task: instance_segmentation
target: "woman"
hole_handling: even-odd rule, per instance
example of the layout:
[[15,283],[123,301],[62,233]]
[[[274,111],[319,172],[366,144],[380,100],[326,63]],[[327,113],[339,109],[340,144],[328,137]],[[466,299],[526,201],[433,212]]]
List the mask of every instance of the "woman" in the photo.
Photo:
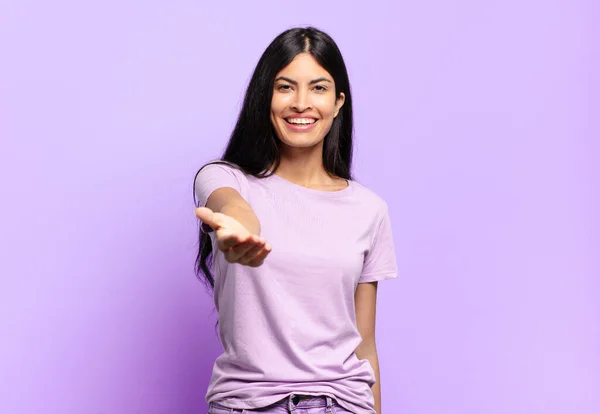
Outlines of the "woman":
[[308,414],[327,413],[381,414],[378,359],[375,343],[375,318],[377,281],[398,277],[390,222],[386,203],[374,193],[351,179],[352,131],[352,103],[347,72],[339,49],[328,35],[314,28],[295,28],[282,33],[268,47],[260,59],[249,84],[239,118],[222,159],[204,166],[196,175],[197,216],[201,222],[197,269],[214,290],[214,300],[218,314],[219,336],[225,352],[216,359],[207,395],[210,414],[304,412]]

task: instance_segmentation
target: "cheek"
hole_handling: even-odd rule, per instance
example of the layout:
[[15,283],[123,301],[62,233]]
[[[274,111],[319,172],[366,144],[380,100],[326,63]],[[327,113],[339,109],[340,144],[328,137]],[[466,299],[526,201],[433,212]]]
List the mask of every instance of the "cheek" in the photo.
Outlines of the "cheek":
[[276,100],[272,100],[271,105],[271,116],[273,116],[277,114],[278,110],[278,102]]
[[335,101],[332,101],[334,100],[327,98],[323,98],[325,99],[321,99],[317,102],[315,102],[318,109],[320,113],[323,118],[331,118],[334,116],[335,112]]
[[271,112],[273,115],[277,115],[281,113],[289,106],[289,102],[290,100],[289,96],[283,95],[274,95],[274,96],[271,102]]

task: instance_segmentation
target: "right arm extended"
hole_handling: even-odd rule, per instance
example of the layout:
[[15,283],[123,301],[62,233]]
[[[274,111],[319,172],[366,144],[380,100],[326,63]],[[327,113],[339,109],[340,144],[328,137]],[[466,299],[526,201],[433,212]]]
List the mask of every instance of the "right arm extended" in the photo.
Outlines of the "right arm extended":
[[224,254],[227,261],[231,263],[237,263],[254,267],[260,266],[271,250],[271,246],[260,236],[261,229],[259,220],[251,207],[235,188],[223,187],[217,189],[211,193],[206,202],[206,207],[200,207],[195,210],[196,216],[203,222],[215,230],[218,247]]
[[238,191],[232,188],[224,187],[216,190],[210,195],[205,206],[216,213],[222,213],[235,219],[247,229],[251,234],[260,235],[261,230],[260,223],[258,218],[246,200],[242,197]]

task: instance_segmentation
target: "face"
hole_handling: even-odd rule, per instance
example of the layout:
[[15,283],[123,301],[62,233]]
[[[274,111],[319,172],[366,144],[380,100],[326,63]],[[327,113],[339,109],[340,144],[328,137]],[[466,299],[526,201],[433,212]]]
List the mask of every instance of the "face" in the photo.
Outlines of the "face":
[[321,145],[333,122],[344,102],[345,97],[343,93],[336,97],[334,79],[309,53],[301,53],[294,58],[292,62],[276,75],[271,106],[271,121],[280,140],[289,147],[304,148]]

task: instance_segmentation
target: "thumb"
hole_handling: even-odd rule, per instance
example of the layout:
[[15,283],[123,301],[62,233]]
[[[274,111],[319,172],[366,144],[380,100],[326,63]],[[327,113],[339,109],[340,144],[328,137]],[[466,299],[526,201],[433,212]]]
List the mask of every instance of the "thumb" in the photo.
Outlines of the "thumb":
[[215,214],[211,209],[204,207],[200,207],[195,210],[196,216],[204,223],[211,227],[215,230],[219,229],[221,225],[221,220],[219,219],[219,215]]

